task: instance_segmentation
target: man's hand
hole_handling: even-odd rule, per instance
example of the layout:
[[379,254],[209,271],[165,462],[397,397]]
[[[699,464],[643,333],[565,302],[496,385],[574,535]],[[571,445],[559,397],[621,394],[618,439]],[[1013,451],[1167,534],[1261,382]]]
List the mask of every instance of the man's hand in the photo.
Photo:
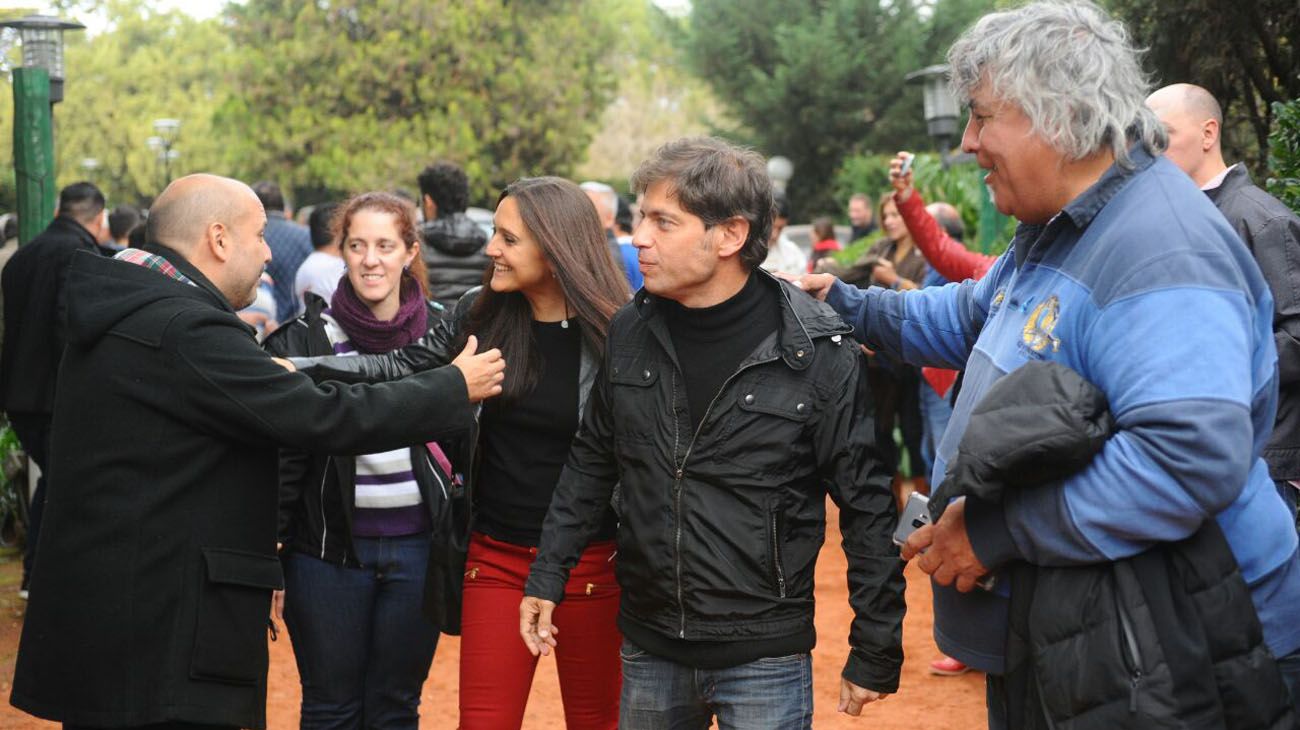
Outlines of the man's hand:
[[900,174],[904,163],[907,159],[913,157],[910,152],[900,151],[890,162],[890,169],[889,174],[892,185],[895,191],[894,197],[899,204],[909,199],[913,191],[913,176],[911,168],[906,174]]
[[961,498],[949,505],[938,523],[917,529],[908,539],[902,549],[902,557],[907,560],[919,554],[918,567],[933,578],[939,585],[955,585],[959,592],[968,592],[976,588],[976,582],[990,571],[980,562],[973,549],[966,528],[964,517],[965,498]]
[[520,634],[532,656],[546,656],[557,643],[555,637],[559,631],[551,622],[552,614],[556,606],[554,602],[531,596],[524,596],[520,606]]
[[271,357],[274,362],[290,372],[296,372],[296,366],[288,359],[277,357]]
[[824,301],[828,293],[833,285],[837,280],[835,276],[830,274],[806,274],[798,279],[796,283],[805,291],[819,300]]
[[874,691],[856,685],[846,679],[841,678],[840,697],[838,711],[853,716],[859,716],[864,706],[872,702],[888,698],[888,694]]
[[478,344],[476,336],[470,335],[467,339],[465,348],[450,364],[460,370],[465,380],[471,404],[502,393],[505,364],[499,349],[494,348],[482,353],[476,353]]

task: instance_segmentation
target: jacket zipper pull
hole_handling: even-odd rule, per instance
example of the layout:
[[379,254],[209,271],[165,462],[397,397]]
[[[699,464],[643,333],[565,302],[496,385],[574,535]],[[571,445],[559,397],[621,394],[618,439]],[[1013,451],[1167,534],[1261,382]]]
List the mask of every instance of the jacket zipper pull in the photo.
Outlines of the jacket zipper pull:
[[270,635],[270,640],[274,642],[278,640],[278,629],[273,619],[268,616],[268,627]]
[[586,583],[585,593],[587,596],[591,596],[593,592],[595,585],[592,583]]
[[1130,695],[1129,710],[1130,714],[1135,714],[1138,709],[1138,694],[1140,682],[1142,677],[1142,673],[1140,669],[1135,669],[1130,678]]

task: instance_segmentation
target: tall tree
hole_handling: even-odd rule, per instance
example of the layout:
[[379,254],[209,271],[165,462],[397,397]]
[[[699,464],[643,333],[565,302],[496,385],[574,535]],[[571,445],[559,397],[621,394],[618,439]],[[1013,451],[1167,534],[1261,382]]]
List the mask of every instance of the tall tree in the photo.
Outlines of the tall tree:
[[[106,30],[89,37],[68,33],[66,98],[56,109],[55,126],[56,154],[60,184],[88,178],[103,188],[112,202],[140,202],[149,200],[159,192],[168,171],[173,178],[194,170],[233,175],[221,140],[215,135],[211,117],[232,91],[227,70],[234,48],[217,20],[197,20],[179,11],[159,11],[143,0],[110,0],[101,7],[107,21]],[[182,122],[174,146],[177,158],[165,165],[146,141],[155,134],[153,120],[172,117]],[[81,162],[87,157],[99,161],[99,168],[84,169]]]
[[619,29],[618,41],[609,63],[618,80],[617,95],[602,114],[598,130],[589,147],[586,160],[576,171],[579,177],[608,181],[618,187],[625,186],[631,173],[659,144],[687,135],[707,134],[719,126],[734,127],[734,120],[728,119],[722,106],[703,81],[690,72],[682,52],[673,41],[674,25],[650,0],[631,0],[612,7],[613,20]]
[[520,175],[569,174],[586,149],[596,123],[614,88],[614,78],[604,61],[615,39],[605,0],[552,0],[529,3],[504,3],[499,0],[347,0],[339,1],[249,0],[244,6],[231,6],[232,31],[240,49],[237,76],[241,93],[229,101],[218,117],[219,126],[232,134],[232,153],[249,176],[278,178],[284,184],[341,191],[413,185],[420,169],[437,157],[463,163],[480,201]]
[[1300,4],[1294,0],[1108,0],[1112,10],[1127,23],[1139,45],[1148,49],[1147,66],[1153,70],[1158,85],[1188,81],[1207,88],[1225,108],[1225,143],[1230,157],[1247,160],[1261,172],[1273,123],[1273,104],[1300,97]]
[[807,216],[836,209],[839,205],[830,196],[830,181],[844,157],[861,151],[927,147],[919,88],[904,83],[905,74],[940,60],[948,44],[970,19],[993,4],[992,0],[950,0],[921,5],[907,0],[744,0],[695,0],[683,41],[695,70],[753,133],[755,142],[765,153],[786,155],[796,164],[789,190],[796,212]]

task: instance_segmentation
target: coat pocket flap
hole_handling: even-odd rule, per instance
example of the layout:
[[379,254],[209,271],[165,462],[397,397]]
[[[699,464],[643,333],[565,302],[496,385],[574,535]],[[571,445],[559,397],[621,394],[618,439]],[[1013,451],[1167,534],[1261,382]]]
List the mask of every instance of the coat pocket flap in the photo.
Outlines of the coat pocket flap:
[[657,368],[648,363],[625,359],[611,364],[609,377],[611,382],[616,384],[633,386],[648,387],[657,382],[658,376]]
[[755,392],[742,392],[737,399],[739,407],[746,411],[774,415],[794,421],[803,422],[809,418],[813,409],[813,397],[809,393],[787,392],[777,389],[766,389]]
[[279,559],[275,557],[237,550],[217,548],[203,548],[202,551],[206,565],[207,577],[210,582],[236,585],[273,590],[283,589],[283,576]]

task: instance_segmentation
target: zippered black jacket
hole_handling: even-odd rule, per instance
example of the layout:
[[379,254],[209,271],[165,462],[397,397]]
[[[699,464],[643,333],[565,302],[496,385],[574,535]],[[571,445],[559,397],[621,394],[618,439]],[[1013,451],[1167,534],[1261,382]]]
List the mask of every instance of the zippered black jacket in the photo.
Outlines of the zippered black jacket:
[[[1058,567],[1017,562],[1011,566],[1011,601],[1004,682],[1009,727],[1019,730],[1146,730],[1160,728],[1232,728],[1236,730],[1285,730],[1296,726],[1286,687],[1266,644],[1249,590],[1216,520],[1208,518],[1194,535],[1173,543],[1159,543],[1142,553],[1118,561],[1081,566]],[[1009,489],[1031,489],[1085,467],[1115,429],[1104,394],[1069,368],[1054,362],[1030,362],[994,384],[975,408],[948,477],[931,497],[932,510],[954,496],[1000,503]]]
[[845,678],[860,686],[888,693],[896,690],[901,662],[901,623],[904,611],[902,567],[890,538],[897,517],[889,479],[874,442],[871,404],[861,354],[838,315],[792,286],[760,271],[764,286],[781,304],[781,326],[748,355],[725,382],[693,435],[682,374],[657,298],[643,291],[613,317],[606,347],[606,358],[545,521],[539,551],[524,593],[559,603],[568,574],[595,531],[619,479],[618,577],[622,590],[620,618],[669,637],[699,641],[763,640],[807,630],[813,623],[814,565],[825,535],[825,498],[828,491],[839,507],[854,618]]

